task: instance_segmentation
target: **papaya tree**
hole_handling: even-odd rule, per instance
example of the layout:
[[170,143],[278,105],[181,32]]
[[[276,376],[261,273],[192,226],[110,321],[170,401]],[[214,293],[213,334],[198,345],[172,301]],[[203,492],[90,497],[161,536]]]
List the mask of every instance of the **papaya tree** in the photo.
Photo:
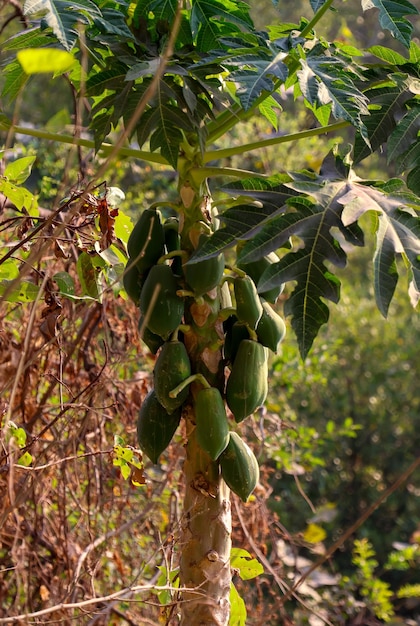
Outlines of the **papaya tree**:
[[[3,115],[2,128],[53,140],[94,147],[98,154],[123,155],[166,166],[177,173],[178,201],[139,207],[138,219],[128,240],[126,266],[121,281],[128,296],[138,305],[140,337],[156,357],[152,391],[145,397],[137,422],[138,446],[156,464],[179,427],[185,435],[184,504],[179,560],[180,570],[179,618],[182,625],[224,625],[229,624],[231,583],[231,491],[245,502],[258,484],[259,468],[250,441],[245,442],[241,425],[263,404],[267,396],[269,355],[278,351],[286,329],[279,305],[289,319],[303,358],[308,354],[321,326],[329,322],[329,304],[340,301],[340,282],[334,270],[345,267],[351,247],[364,245],[364,227],[373,228],[377,236],[373,257],[376,304],[385,317],[402,271],[413,306],[417,306],[420,292],[420,46],[411,37],[419,11],[407,0],[362,0],[361,11],[377,11],[378,27],[390,32],[397,44],[393,48],[377,45],[363,51],[343,41],[328,41],[316,34],[318,25],[328,10],[341,10],[338,0],[310,0],[311,17],[256,30],[247,4],[240,0],[76,0],[25,0],[23,11],[28,27],[9,39],[3,47],[8,56],[4,69],[3,98],[16,98],[30,77],[44,71],[66,76],[79,100],[80,117],[93,139],[81,139],[79,126],[72,137],[16,126]],[[285,162],[275,172],[263,173],[225,165],[229,158],[289,142],[298,152],[306,138],[344,134],[349,148],[329,150],[318,170],[291,170]],[[382,180],[365,180],[356,173],[365,157],[384,150],[396,176]],[[257,116],[265,118],[273,132],[246,144],[228,145],[234,130]],[[281,107],[286,96],[307,111],[308,127],[291,134],[282,125]],[[2,192],[7,196],[10,189],[3,180]]]

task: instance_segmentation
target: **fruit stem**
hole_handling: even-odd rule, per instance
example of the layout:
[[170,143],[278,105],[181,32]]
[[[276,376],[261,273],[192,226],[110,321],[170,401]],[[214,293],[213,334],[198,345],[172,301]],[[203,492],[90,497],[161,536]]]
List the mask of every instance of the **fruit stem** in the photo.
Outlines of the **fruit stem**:
[[194,374],[187,378],[175,388],[169,392],[169,398],[175,398],[181,393],[183,389],[192,383],[192,382],[197,381],[201,384],[206,388],[210,388],[211,386],[205,377],[201,374]]

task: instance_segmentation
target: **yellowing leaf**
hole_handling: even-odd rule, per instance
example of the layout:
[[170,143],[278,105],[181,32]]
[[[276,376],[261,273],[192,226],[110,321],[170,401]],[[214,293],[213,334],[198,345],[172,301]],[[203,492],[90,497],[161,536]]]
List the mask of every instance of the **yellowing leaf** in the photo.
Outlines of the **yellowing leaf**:
[[44,602],[48,600],[50,596],[50,593],[48,589],[45,585],[41,585],[39,590],[40,596],[42,600]]
[[53,48],[28,48],[17,52],[17,58],[23,69],[27,75],[42,73],[63,73],[70,69],[75,62],[73,55],[65,51]]
[[305,540],[309,543],[317,543],[322,541],[326,538],[327,534],[324,529],[320,526],[316,524],[308,524],[303,536]]

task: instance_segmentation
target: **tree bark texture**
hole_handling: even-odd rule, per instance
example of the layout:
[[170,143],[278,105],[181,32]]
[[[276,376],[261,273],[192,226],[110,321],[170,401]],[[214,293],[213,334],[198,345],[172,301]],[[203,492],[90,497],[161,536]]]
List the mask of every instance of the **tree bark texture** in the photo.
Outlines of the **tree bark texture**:
[[[182,626],[228,626],[230,613],[230,595],[231,575],[230,562],[231,540],[231,508],[228,488],[221,477],[218,463],[212,462],[208,455],[201,450],[195,440],[193,429],[188,440],[184,474],[186,483],[180,569],[181,587],[196,590],[183,592],[181,609],[182,617],[181,622]],[[193,428],[193,414],[188,425]]]

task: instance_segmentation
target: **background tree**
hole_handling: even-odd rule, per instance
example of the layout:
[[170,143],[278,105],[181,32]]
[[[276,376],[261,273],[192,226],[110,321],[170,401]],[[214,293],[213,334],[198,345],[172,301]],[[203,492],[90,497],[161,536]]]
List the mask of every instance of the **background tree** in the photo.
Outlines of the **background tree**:
[[[121,242],[128,244],[129,257],[123,279],[127,293],[141,306],[140,332],[153,353],[163,345],[155,366],[154,388],[143,403],[138,424],[139,445],[154,463],[166,447],[181,419],[186,447],[184,514],[180,557],[181,623],[227,624],[231,589],[229,486],[245,501],[259,480],[254,454],[238,437],[243,419],[254,412],[266,397],[266,346],[276,352],[283,335],[282,321],[260,295],[275,302],[285,283],[290,285],[282,299],[285,313],[290,316],[302,357],[306,357],[320,328],[329,320],[327,301],[338,302],[341,288],[336,269],[345,266],[348,247],[364,245],[360,220],[367,211],[376,215],[375,295],[378,308],[386,316],[398,279],[398,260],[402,256],[410,271],[410,297],[415,306],[418,300],[418,63],[420,56],[418,45],[410,40],[412,28],[406,17],[417,12],[411,3],[378,6],[380,21],[408,51],[406,57],[380,45],[368,50],[374,58],[358,64],[359,51],[345,43],[317,38],[314,29],[333,2],[316,3],[314,17],[299,24],[282,24],[257,32],[244,3],[193,2],[190,8],[177,3],[142,2],[129,6],[84,2],[70,5],[26,3],[25,14],[45,11],[39,25],[10,39],[3,48],[17,51],[17,59],[7,62],[3,96],[15,99],[30,75],[44,71],[65,74],[75,98],[75,136],[65,137],[46,131],[24,131],[43,139],[65,140],[78,146],[91,144],[80,135],[85,119],[94,136],[95,151],[110,154],[97,175],[101,177],[115,155],[128,155],[171,167],[177,172],[179,197],[170,203],[165,196],[143,212],[128,240],[125,223],[115,223],[110,194],[91,184],[62,204],[42,223],[42,228],[53,226],[57,246],[66,228],[87,241],[80,215],[94,216],[100,232],[77,258],[78,277],[87,297],[98,299],[101,291],[98,276],[105,276],[110,284],[118,275],[125,248],[114,244],[114,227]],[[353,152],[332,150],[316,170],[283,171],[266,178],[239,167],[224,167],[223,160],[251,151],[341,130],[350,126],[356,129]],[[10,262],[17,246],[2,258],[6,268],[5,299],[45,298],[43,333],[48,342],[55,340],[55,323],[61,312],[48,273],[41,275],[42,292],[29,281],[14,288],[16,263]],[[20,187],[34,159],[29,157],[6,166],[1,189],[20,211],[38,219],[35,197]],[[405,180],[363,181],[354,174],[353,166],[384,145]],[[284,135],[279,130],[280,93],[291,88],[312,115],[309,130]],[[237,125],[259,113],[273,126],[272,136],[234,147],[217,146]],[[141,460],[117,444],[115,452],[120,467],[130,464],[141,473]],[[62,294],[74,299],[74,286],[67,272],[53,275]],[[31,269],[46,249],[39,239],[25,259],[25,267]],[[20,232],[30,241],[38,231],[23,219]],[[5,421],[14,436],[24,438],[8,413]],[[108,145],[103,144],[108,135],[121,127],[123,131]],[[161,354],[177,350],[177,357],[166,363]],[[124,146],[128,138],[137,140],[140,149]],[[22,131],[4,117],[3,126]],[[222,186],[214,182],[228,178],[237,180]],[[174,390],[165,385],[174,371],[180,380],[169,379]],[[254,270],[263,258],[266,270]],[[223,398],[232,414],[228,422]],[[226,366],[232,371],[226,387]],[[54,222],[63,213],[63,223]]]

